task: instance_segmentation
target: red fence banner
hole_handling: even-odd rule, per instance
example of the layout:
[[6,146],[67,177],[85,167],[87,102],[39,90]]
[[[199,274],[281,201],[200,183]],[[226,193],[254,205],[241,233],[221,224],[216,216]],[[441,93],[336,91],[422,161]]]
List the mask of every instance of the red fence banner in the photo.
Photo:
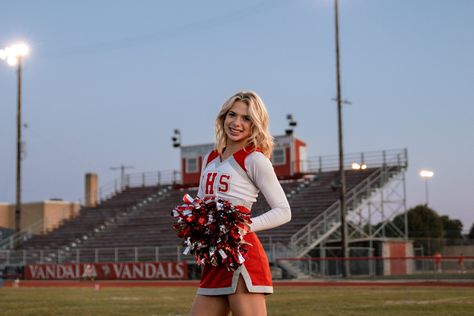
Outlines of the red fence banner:
[[188,264],[184,262],[146,262],[124,263],[106,263],[84,264],[34,264],[25,266],[25,279],[36,280],[64,280],[87,279],[116,280],[179,280],[188,279]]

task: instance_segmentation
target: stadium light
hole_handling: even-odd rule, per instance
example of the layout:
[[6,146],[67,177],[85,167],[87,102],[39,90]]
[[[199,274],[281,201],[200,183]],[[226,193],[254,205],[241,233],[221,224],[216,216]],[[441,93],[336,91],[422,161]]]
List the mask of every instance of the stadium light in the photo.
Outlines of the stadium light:
[[425,181],[425,203],[427,207],[428,205],[429,199],[429,195],[428,180],[432,178],[434,176],[434,172],[429,170],[422,170],[420,171],[420,175]]
[[367,169],[367,165],[366,164],[352,163],[352,169],[355,170],[363,170]]
[[287,119],[289,127],[285,130],[285,134],[288,135],[288,136],[293,134],[294,129],[297,125],[297,121],[295,120],[294,119],[292,114],[287,114]]
[[180,147],[181,145],[181,133],[179,129],[175,129],[174,132],[174,134],[171,139],[173,143],[173,147],[176,148]]
[[[21,171],[22,149],[22,141],[21,128],[22,124],[21,115],[22,102],[21,98],[22,84],[22,64],[23,58],[29,54],[30,50],[29,46],[25,43],[21,42],[7,47],[4,49],[0,49],[0,59],[5,60],[9,66],[17,66],[17,137],[16,160],[16,192],[15,215],[15,232],[19,233],[21,222]],[[20,241],[18,238],[15,246],[18,248]]]

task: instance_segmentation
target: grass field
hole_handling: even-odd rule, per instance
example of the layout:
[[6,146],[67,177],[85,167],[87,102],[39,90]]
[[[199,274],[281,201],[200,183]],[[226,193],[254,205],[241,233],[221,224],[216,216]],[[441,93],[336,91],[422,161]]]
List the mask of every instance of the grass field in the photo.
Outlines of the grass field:
[[[292,287],[275,287],[275,294],[267,296],[268,315],[319,315],[323,316],[336,315],[386,316],[421,315],[474,315],[474,288],[402,287]],[[33,315],[37,316],[46,315],[187,315],[196,289],[188,287],[106,288],[96,291],[92,288],[0,288],[0,315]]]

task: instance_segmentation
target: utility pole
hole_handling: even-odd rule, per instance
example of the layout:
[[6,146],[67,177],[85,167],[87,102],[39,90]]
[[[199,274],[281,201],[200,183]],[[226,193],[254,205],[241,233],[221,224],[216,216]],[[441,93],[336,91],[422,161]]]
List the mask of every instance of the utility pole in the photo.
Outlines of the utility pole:
[[349,268],[347,259],[349,258],[347,235],[347,228],[345,204],[345,200],[346,184],[344,170],[344,159],[343,140],[342,117],[342,97],[340,79],[340,65],[339,42],[339,23],[338,0],[334,0],[335,14],[335,27],[336,61],[337,101],[338,115],[338,135],[339,155],[340,191],[340,220],[341,224],[340,228],[341,240],[341,259],[342,277],[349,277]]

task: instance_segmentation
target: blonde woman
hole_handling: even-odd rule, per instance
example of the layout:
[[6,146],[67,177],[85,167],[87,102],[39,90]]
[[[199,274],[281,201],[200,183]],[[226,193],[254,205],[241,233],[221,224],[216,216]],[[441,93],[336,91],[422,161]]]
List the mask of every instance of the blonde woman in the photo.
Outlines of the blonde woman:
[[227,271],[225,267],[204,266],[200,284],[190,314],[194,316],[200,315],[213,316],[227,315],[231,310],[233,316],[248,315],[266,315],[265,294],[273,293],[272,280],[267,257],[255,232],[277,227],[291,220],[291,211],[285,194],[276,176],[269,158],[273,148],[273,141],[269,131],[268,113],[262,100],[254,91],[242,91],[235,94],[224,103],[216,119],[215,127],[216,133],[216,149],[205,156],[202,168],[198,196],[202,198],[213,196],[250,209],[261,190],[271,209],[259,216],[253,217],[250,229],[243,238],[252,245],[249,249],[246,260],[236,271]]

